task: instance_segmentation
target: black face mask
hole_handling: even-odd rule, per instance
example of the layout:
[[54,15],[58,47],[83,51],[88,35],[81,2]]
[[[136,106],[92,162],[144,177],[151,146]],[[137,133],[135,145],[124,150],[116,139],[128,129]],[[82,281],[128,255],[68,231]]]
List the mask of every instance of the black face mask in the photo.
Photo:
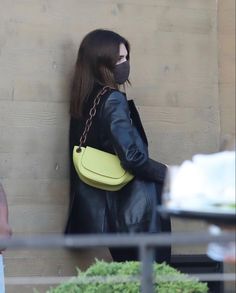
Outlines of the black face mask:
[[122,84],[127,81],[129,76],[130,70],[130,66],[129,61],[126,61],[116,65],[115,67],[114,74],[115,82],[118,84]]

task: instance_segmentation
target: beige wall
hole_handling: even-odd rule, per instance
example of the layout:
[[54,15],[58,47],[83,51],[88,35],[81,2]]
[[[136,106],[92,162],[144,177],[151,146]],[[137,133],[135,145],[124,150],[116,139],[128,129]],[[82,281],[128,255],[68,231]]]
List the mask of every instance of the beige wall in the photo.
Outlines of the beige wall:
[[[217,5],[216,0],[102,0],[66,0],[32,0],[16,1],[0,0],[0,178],[7,192],[10,210],[10,221],[15,234],[33,234],[58,233],[63,230],[67,208],[68,188],[68,156],[67,152],[68,130],[68,102],[69,82],[75,61],[78,45],[84,35],[93,28],[108,28],[118,31],[130,40],[132,48],[132,66],[131,79],[133,87],[128,89],[128,95],[136,100],[150,141],[150,150],[152,157],[168,164],[177,164],[199,152],[210,153],[218,150],[221,132],[232,132],[232,111],[233,81],[230,72],[220,73],[220,96],[218,86],[218,58]],[[63,251],[19,251],[6,252],[6,273],[7,277],[22,276],[40,276],[71,275],[78,264],[83,267],[96,256],[105,256],[103,250],[73,254]],[[226,21],[220,37],[230,43],[225,50],[220,49],[220,59],[227,67],[232,56],[231,49],[232,22]],[[204,223],[196,223],[188,225],[176,221],[173,228],[177,230],[191,230],[193,226],[204,230]],[[32,286],[27,287],[9,285],[7,292],[32,292]],[[226,9],[221,16],[222,21],[232,15],[231,11]]]
[[235,135],[235,0],[220,0],[218,5],[219,5],[218,15],[219,21],[218,29],[219,33],[218,35],[219,41],[219,50],[218,54],[219,58],[219,91],[221,131],[221,135],[222,139],[229,136],[234,137]]

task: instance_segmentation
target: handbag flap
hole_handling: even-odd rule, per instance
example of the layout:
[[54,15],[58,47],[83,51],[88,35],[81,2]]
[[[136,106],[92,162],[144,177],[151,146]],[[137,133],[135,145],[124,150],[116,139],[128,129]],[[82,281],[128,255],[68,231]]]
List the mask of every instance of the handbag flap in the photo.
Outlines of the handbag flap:
[[117,179],[123,177],[126,172],[121,166],[119,158],[115,155],[87,146],[84,150],[83,153],[81,161],[83,168],[87,169],[87,170],[99,175],[105,176],[105,177]]

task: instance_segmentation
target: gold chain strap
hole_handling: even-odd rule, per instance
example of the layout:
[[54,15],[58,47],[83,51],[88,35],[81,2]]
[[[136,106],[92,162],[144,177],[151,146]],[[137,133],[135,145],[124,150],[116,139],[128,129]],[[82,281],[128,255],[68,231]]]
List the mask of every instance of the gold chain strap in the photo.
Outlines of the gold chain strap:
[[89,113],[89,117],[86,121],[84,130],[82,135],[80,138],[80,143],[76,151],[78,152],[82,151],[81,150],[82,145],[86,142],[88,132],[89,132],[91,126],[93,121],[92,120],[95,115],[97,110],[97,106],[99,105],[102,95],[104,95],[110,87],[106,86],[105,87],[104,86],[100,92],[99,92],[94,100],[93,105],[90,110]]

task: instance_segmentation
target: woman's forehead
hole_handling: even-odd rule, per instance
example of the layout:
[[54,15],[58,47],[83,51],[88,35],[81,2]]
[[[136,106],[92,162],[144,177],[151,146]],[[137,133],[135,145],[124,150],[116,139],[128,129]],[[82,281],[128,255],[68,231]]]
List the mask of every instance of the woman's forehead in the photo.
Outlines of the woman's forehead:
[[128,52],[124,44],[122,44],[124,43],[120,44],[120,51],[119,52],[120,56],[125,56],[129,53]]

